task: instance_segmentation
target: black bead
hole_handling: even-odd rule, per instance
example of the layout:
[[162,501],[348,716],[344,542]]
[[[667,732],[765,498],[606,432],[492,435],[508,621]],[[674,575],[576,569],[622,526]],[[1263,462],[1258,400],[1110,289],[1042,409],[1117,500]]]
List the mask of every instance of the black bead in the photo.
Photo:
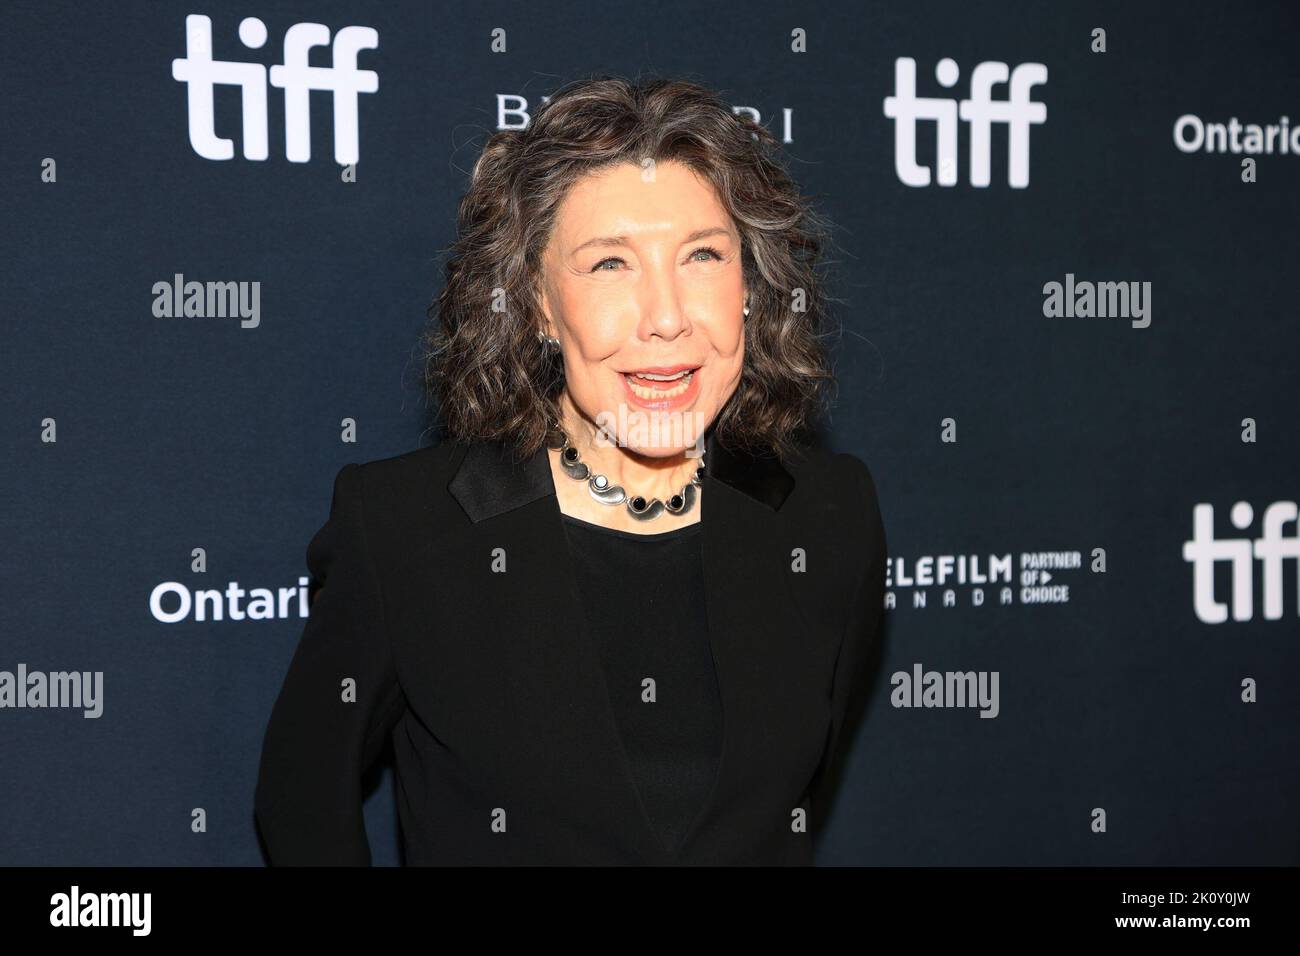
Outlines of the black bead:
[[579,456],[578,450],[572,447],[570,447],[565,449],[564,456],[567,462],[571,463],[576,462]]
[[684,500],[681,495],[673,495],[670,501],[671,509],[679,509],[683,506]]

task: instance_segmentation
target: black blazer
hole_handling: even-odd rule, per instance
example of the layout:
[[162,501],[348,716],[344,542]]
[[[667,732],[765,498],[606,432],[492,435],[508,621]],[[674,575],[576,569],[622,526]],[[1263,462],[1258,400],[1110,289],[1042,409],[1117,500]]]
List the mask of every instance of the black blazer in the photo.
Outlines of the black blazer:
[[[362,776],[392,735],[401,834],[406,864],[809,864],[813,833],[827,813],[831,774],[847,717],[869,682],[882,621],[886,542],[872,475],[858,458],[810,447],[785,463],[730,451],[708,437],[700,529],[710,638],[723,706],[723,752],[710,796],[676,853],[664,852],[644,811],[623,749],[593,639],[577,627],[580,605],[545,449],[516,466],[500,445],[453,442],[339,470],[329,518],[307,547],[307,566],[321,584],[266,729],[255,796],[255,816],[273,864],[370,864],[362,810]],[[348,678],[355,680],[355,700],[344,694]]]

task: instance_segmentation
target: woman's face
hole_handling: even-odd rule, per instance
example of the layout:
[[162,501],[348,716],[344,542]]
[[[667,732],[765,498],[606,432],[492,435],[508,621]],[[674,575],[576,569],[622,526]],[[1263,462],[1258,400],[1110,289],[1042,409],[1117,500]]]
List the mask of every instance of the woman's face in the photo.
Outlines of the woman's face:
[[619,445],[656,457],[672,455],[695,443],[733,393],[740,380],[744,346],[744,291],[739,233],[709,183],[678,162],[668,161],[643,168],[629,163],[591,174],[574,184],[561,205],[544,257],[541,299],[549,334],[560,339],[570,401],[583,416],[617,438]]

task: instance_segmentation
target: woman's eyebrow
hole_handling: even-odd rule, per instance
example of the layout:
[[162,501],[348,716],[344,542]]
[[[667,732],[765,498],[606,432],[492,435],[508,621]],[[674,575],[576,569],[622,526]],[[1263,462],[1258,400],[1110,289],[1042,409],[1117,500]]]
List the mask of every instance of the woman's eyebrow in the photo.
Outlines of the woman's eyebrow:
[[[628,236],[621,236],[601,237],[590,239],[570,251],[571,256],[590,246],[603,247],[629,246]],[[698,229],[683,239],[683,244],[691,243],[700,239],[715,235],[731,236],[731,231],[719,226]]]

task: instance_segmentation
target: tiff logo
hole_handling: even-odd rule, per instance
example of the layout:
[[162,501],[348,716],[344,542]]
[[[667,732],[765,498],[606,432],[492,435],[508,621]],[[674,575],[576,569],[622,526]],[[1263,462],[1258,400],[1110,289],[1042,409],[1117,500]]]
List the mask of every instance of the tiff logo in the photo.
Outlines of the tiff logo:
[[[937,122],[938,185],[954,186],[958,178],[958,118],[969,123],[970,185],[984,188],[990,184],[992,123],[1008,125],[1008,184],[1014,188],[1026,188],[1029,182],[1029,126],[1046,122],[1046,104],[1030,100],[1030,87],[1047,83],[1048,67],[1039,63],[1023,63],[1009,73],[1007,63],[988,61],[977,64],[970,79],[970,98],[962,100],[916,96],[916,60],[903,56],[895,60],[895,93],[883,100],[885,116],[895,121],[895,168],[901,181],[911,187],[927,187],[931,182],[931,168],[916,161],[916,120],[931,120]],[[945,89],[955,86],[961,73],[955,61],[945,57],[936,65],[935,78]],[[994,100],[991,93],[994,85],[1009,82],[1007,100]]]
[[[1295,527],[1298,511],[1296,501],[1279,501],[1269,505],[1264,512],[1261,538],[1216,539],[1214,532],[1214,509],[1212,504],[1195,504],[1193,538],[1183,543],[1183,558],[1193,564],[1194,606],[1197,617],[1205,623],[1218,624],[1228,619],[1228,605],[1217,601],[1214,591],[1214,566],[1221,561],[1231,561],[1231,600],[1233,621],[1247,621],[1253,618],[1253,560],[1262,563],[1264,619],[1277,620],[1282,617],[1283,597],[1283,560],[1297,559],[1297,599],[1300,603],[1300,535]],[[1244,530],[1254,521],[1254,510],[1249,503],[1240,500],[1231,509],[1230,518],[1235,529]],[[1286,523],[1294,526],[1289,534],[1283,533]]]
[[[270,67],[270,85],[284,90],[285,155],[288,161],[302,163],[311,160],[310,91],[317,90],[332,92],[335,162],[345,166],[359,162],[358,93],[375,93],[379,86],[376,72],[357,68],[357,51],[378,48],[378,32],[371,27],[349,26],[337,31],[332,42],[332,67],[309,66],[309,52],[312,47],[331,46],[330,29],[321,24],[305,22],[292,25],[283,38],[283,64]],[[186,16],[186,57],[172,60],[172,78],[187,85],[189,136],[195,152],[209,160],[230,160],[234,154],[232,140],[216,135],[214,117],[214,85],[240,86],[241,93],[243,156],[251,161],[268,159],[267,70],[263,64],[212,59],[211,19],[203,14]],[[240,22],[237,34],[246,48],[259,49],[267,42],[267,28],[259,18],[249,17]]]

